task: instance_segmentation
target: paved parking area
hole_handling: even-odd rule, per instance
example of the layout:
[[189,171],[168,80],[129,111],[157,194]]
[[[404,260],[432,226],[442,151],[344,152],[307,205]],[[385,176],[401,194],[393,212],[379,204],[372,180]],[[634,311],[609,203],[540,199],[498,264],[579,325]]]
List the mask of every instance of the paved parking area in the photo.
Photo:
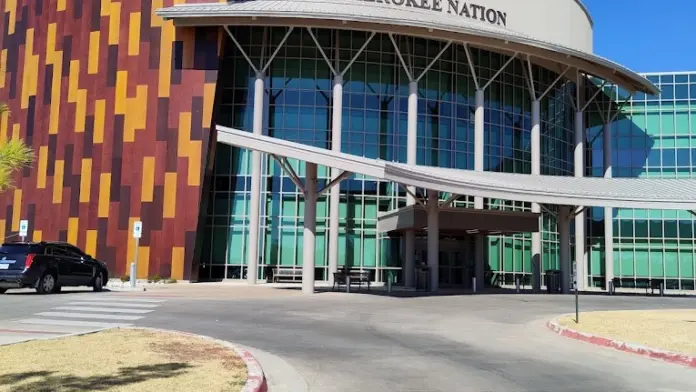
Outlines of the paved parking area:
[[[291,290],[229,286],[216,290],[207,285],[191,285],[165,294],[161,291],[105,294],[119,298],[166,299],[156,310],[134,324],[188,331],[236,342],[279,356],[307,382],[310,391],[337,392],[361,390],[410,391],[493,391],[522,392],[610,390],[614,391],[650,391],[667,392],[696,390],[696,373],[689,369],[589,345],[557,336],[546,329],[543,324],[548,318],[575,310],[573,296],[531,295],[459,295],[428,297],[393,297],[365,294],[323,293],[312,296],[295,295]],[[624,297],[582,296],[581,307],[585,310],[663,308],[691,308],[694,298]],[[206,294],[199,297],[193,294],[197,286]],[[38,301],[36,296],[26,296],[26,301]],[[4,307],[7,297],[0,297],[0,306]],[[181,295],[181,290],[190,290],[191,295]]]

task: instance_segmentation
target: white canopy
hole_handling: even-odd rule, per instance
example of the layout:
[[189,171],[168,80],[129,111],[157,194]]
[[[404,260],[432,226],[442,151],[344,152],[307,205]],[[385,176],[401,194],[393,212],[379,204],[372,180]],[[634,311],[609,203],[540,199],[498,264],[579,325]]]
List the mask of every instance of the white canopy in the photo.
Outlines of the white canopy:
[[477,172],[469,170],[440,168],[382,161],[310,146],[221,126],[217,126],[218,142],[283,157],[296,159],[396,183],[463,195],[546,204],[591,207],[635,208],[685,210],[696,210],[696,180],[682,179],[598,178],[594,177],[538,176],[492,172]]

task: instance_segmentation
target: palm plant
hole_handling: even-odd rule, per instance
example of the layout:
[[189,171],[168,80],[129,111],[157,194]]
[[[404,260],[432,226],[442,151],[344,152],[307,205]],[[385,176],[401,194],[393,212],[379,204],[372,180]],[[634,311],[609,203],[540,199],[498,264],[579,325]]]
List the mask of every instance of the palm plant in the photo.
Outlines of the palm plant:
[[[11,138],[6,141],[0,140],[0,193],[14,187],[12,179],[14,172],[32,164],[34,157],[32,149],[25,144],[24,141],[18,138]],[[0,102],[0,115],[9,111],[8,105]]]

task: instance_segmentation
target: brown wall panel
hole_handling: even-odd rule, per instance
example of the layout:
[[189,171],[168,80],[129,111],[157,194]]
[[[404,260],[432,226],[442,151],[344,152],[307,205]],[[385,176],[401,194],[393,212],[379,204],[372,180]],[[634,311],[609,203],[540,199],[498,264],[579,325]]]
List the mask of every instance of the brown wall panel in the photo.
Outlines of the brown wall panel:
[[[9,104],[12,113],[0,119],[0,137],[21,136],[35,149],[37,159],[33,167],[18,173],[15,180],[18,190],[0,195],[0,226],[4,226],[6,237],[17,233],[19,219],[30,220],[30,239],[69,240],[84,249],[94,249],[96,257],[108,262],[112,275],[119,276],[128,273],[128,265],[137,251],[145,268],[139,270],[139,277],[157,275],[188,280],[191,276],[204,171],[208,157],[221,31],[216,28],[178,28],[154,15],[154,8],[173,5],[174,0],[117,1],[111,0],[65,0],[65,9],[59,9],[58,1],[0,0],[0,45],[5,63],[0,65],[0,100]],[[137,250],[130,234],[133,222],[139,219],[144,221],[144,235]],[[174,193],[167,195],[167,183]],[[190,0],[188,4],[206,1]]]

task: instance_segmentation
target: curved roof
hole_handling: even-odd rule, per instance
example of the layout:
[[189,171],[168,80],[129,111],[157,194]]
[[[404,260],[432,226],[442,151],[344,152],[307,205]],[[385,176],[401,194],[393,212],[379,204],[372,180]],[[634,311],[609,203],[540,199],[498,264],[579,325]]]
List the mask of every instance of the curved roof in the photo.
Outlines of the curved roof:
[[218,142],[275,155],[313,163],[396,183],[463,195],[546,204],[593,207],[631,208],[689,210],[696,210],[696,180],[686,179],[655,179],[621,178],[610,179],[591,177],[538,176],[492,172],[477,172],[469,170],[451,169],[388,162],[344,153],[337,153],[329,150],[260,135],[217,125]]
[[296,0],[267,0],[201,4],[184,4],[156,10],[156,14],[166,19],[173,19],[178,25],[234,25],[305,26],[375,31],[417,36],[459,42],[466,42],[471,45],[509,54],[518,53],[532,56],[532,61],[546,67],[570,66],[590,75],[595,76],[632,91],[640,91],[655,95],[660,91],[644,77],[616,63],[596,55],[534,38],[493,25],[463,20],[444,13],[436,13],[425,20],[423,13],[404,7],[381,8],[377,10],[363,2],[338,2],[334,0],[325,0],[321,2]]

